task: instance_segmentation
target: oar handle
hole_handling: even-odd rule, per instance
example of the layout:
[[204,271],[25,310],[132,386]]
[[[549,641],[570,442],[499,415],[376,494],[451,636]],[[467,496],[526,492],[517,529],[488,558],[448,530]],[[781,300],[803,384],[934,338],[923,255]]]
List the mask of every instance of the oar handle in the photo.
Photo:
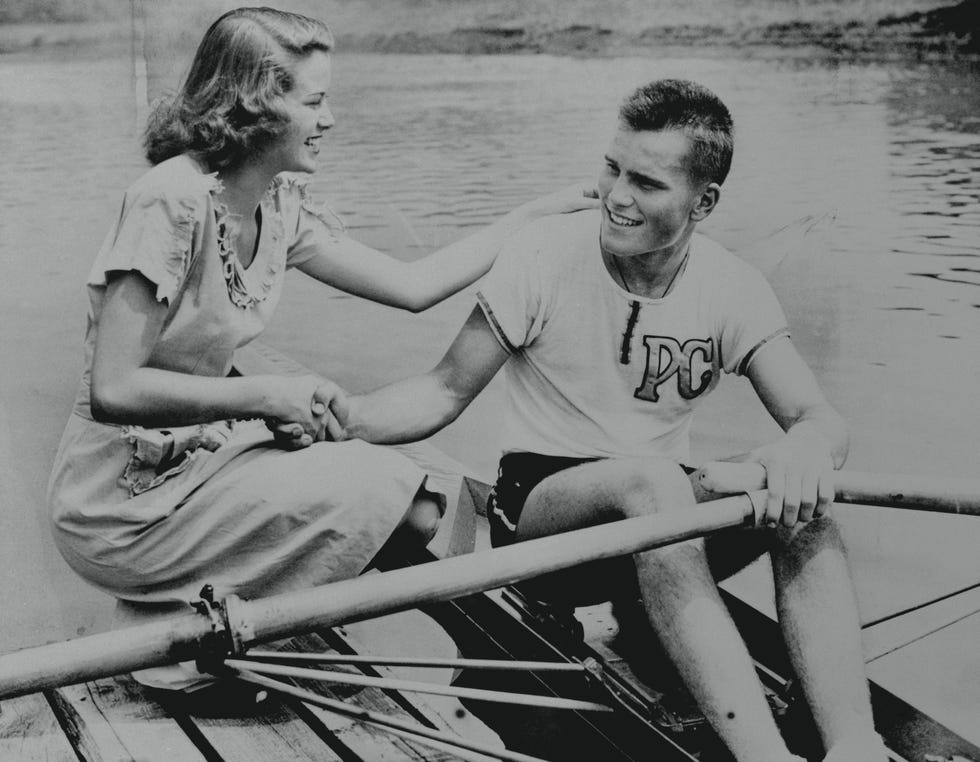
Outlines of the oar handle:
[[[849,471],[836,471],[835,482],[836,502],[871,505],[980,516],[980,480],[958,478],[934,477]],[[722,495],[766,489],[766,474],[762,465],[754,462],[710,462],[699,469],[694,476],[698,485],[706,491]]]

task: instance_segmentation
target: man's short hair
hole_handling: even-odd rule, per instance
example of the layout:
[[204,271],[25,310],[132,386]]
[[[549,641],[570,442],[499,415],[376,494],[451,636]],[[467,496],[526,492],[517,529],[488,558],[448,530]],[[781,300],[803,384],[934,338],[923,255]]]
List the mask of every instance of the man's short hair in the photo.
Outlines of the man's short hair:
[[619,117],[624,126],[635,131],[655,131],[680,130],[690,138],[692,147],[688,163],[692,181],[723,183],[730,169],[734,145],[734,129],[731,114],[722,101],[708,89],[694,82],[677,79],[661,79],[640,87],[627,98],[620,108]]

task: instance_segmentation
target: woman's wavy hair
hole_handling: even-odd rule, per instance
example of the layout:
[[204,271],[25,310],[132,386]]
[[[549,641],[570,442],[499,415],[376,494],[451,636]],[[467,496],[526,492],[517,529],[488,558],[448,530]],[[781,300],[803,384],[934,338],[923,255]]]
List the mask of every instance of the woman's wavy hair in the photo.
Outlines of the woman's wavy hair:
[[684,132],[691,139],[691,151],[688,157],[688,171],[692,181],[723,183],[729,173],[734,151],[734,127],[730,111],[715,94],[700,84],[680,79],[665,79],[652,82],[635,90],[621,106],[619,116],[623,124],[634,131],[662,131],[674,129]]
[[237,164],[250,154],[263,151],[285,131],[287,119],[279,104],[279,98],[293,87],[292,65],[314,50],[330,52],[334,44],[333,36],[325,23],[302,15],[261,7],[236,9],[221,16],[206,32],[196,52],[188,74],[179,91],[155,105],[150,116],[144,138],[145,156],[154,165],[174,156],[189,153],[200,159],[213,171]]

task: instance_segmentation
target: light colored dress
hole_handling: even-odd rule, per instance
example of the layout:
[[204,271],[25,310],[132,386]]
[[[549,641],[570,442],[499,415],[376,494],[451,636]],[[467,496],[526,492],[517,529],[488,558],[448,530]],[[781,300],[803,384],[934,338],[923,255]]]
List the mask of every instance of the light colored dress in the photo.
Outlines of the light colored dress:
[[119,218],[102,246],[88,280],[90,307],[85,344],[85,368],[75,405],[59,447],[49,486],[55,540],[66,561],[87,581],[116,597],[139,604],[164,604],[195,599],[204,583],[212,584],[218,597],[232,593],[252,598],[354,576],[362,571],[402,519],[426,476],[410,460],[392,450],[359,442],[319,443],[296,452],[278,449],[262,421],[228,421],[164,431],[96,422],[89,409],[91,364],[108,277],[113,272],[138,271],[156,285],[156,297],[169,308],[163,328],[147,364],[153,367],[206,376],[225,376],[231,371],[234,351],[260,334],[279,300],[285,270],[342,241],[342,232],[310,204],[300,181],[284,174],[275,180],[261,203],[261,233],[253,262],[245,269],[230,246],[237,220],[215,198],[221,183],[189,157],[179,156],[153,167],[126,192]]

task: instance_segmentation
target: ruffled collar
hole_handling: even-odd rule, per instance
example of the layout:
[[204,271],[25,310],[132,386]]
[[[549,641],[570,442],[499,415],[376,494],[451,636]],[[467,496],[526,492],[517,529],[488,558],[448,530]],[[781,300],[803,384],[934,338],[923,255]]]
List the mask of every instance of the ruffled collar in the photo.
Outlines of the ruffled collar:
[[222,270],[229,296],[233,304],[244,309],[249,309],[268,298],[283,266],[271,253],[277,250],[283,235],[283,222],[273,203],[271,194],[276,186],[274,181],[260,203],[262,223],[256,244],[255,256],[247,268],[243,266],[234,245],[241,222],[241,216],[230,212],[225,204],[217,199],[224,186],[215,172],[204,175],[211,181],[209,191],[212,196],[218,235],[217,239],[219,255],[222,261]]

